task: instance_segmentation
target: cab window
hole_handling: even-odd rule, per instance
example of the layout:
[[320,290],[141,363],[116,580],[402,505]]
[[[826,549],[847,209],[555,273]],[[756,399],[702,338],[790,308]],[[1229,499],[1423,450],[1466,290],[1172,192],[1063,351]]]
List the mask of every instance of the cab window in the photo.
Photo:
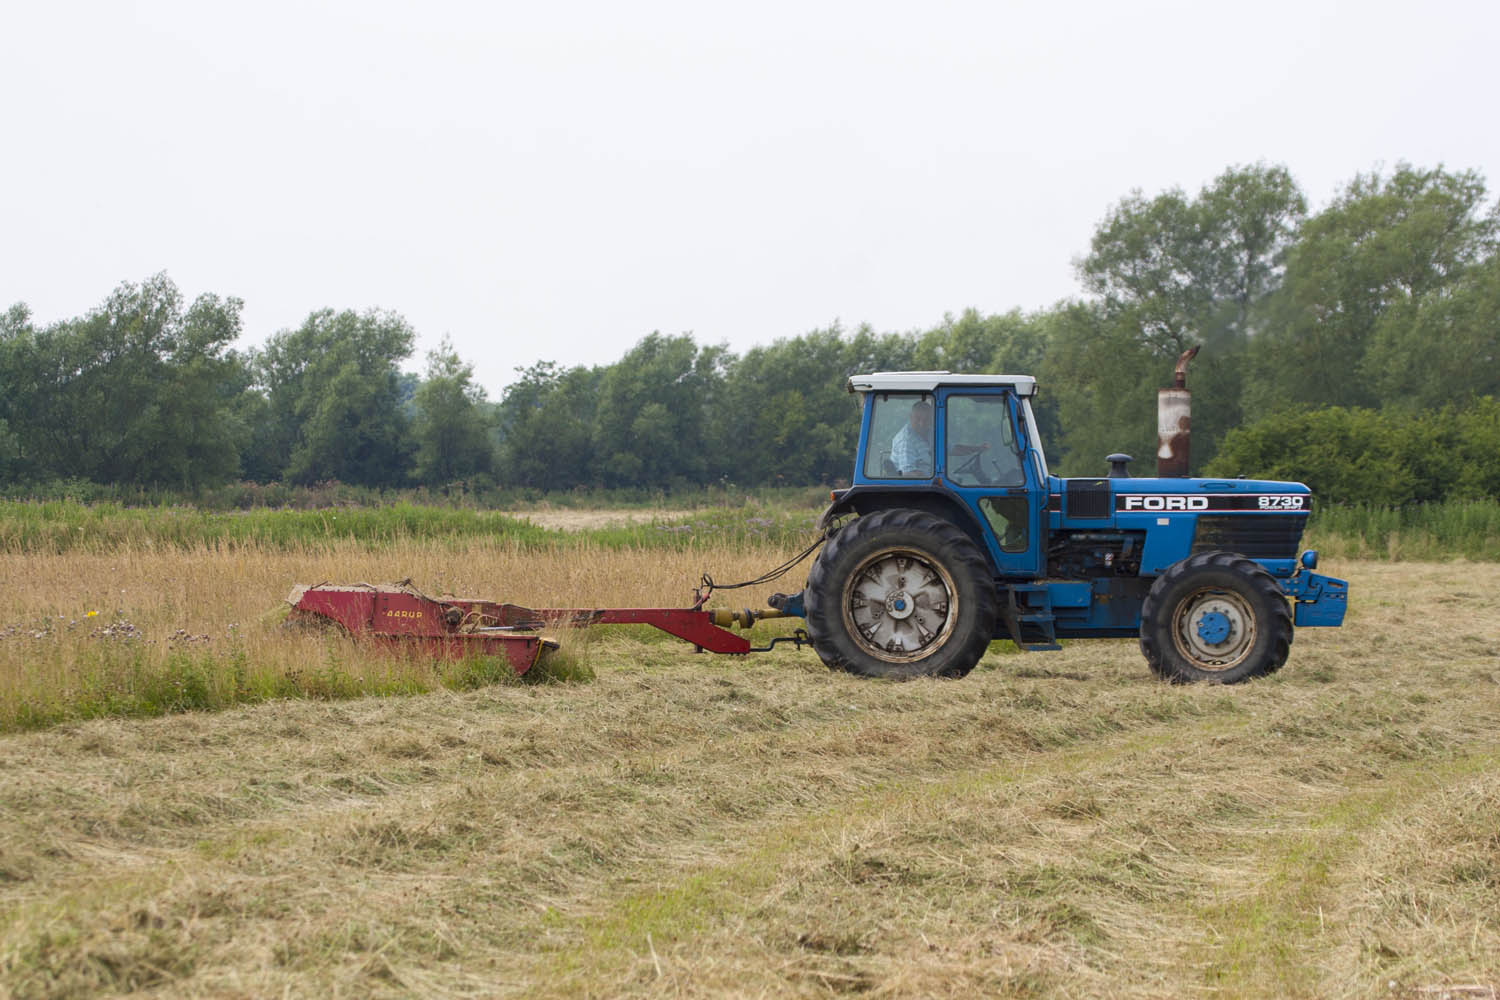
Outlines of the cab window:
[[1020,486],[1025,484],[1020,448],[1011,415],[1010,396],[990,394],[986,395],[957,395],[949,397],[946,405],[945,466],[947,477],[957,485],[973,487],[994,486]]
[[930,479],[934,474],[934,408],[932,395],[928,393],[887,393],[876,396],[866,448],[864,477],[876,479]]

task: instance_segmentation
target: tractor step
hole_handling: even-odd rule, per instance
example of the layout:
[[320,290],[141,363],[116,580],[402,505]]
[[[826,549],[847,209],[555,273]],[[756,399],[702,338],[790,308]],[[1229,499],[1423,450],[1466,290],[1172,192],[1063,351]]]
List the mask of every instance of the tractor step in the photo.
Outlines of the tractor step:
[[[1055,617],[1051,612],[1050,593],[1044,586],[1018,584],[1007,588],[1005,605],[1002,609],[1002,614],[1010,634],[1010,638],[1021,652],[1057,651],[1062,648],[1055,636]],[[1024,605],[1018,599],[1018,594],[1028,595]],[[1025,636],[1028,631],[1037,637],[1028,640]]]

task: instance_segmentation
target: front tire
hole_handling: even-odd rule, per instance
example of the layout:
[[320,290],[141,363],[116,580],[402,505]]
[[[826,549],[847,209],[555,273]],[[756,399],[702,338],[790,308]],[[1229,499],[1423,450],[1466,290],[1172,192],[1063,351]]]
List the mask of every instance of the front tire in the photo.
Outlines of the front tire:
[[1140,648],[1153,672],[1174,683],[1203,682],[1231,684],[1272,673],[1286,662],[1293,634],[1292,621],[1287,599],[1276,581],[1261,565],[1237,553],[1214,551],[1194,555],[1173,565],[1154,582],[1141,608]]
[[816,652],[827,666],[863,676],[903,679],[925,676],[964,677],[979,660],[991,642],[996,620],[996,598],[993,577],[980,550],[964,531],[934,515],[911,509],[894,509],[863,516],[844,526],[827,544],[810,570],[805,593],[806,619]]

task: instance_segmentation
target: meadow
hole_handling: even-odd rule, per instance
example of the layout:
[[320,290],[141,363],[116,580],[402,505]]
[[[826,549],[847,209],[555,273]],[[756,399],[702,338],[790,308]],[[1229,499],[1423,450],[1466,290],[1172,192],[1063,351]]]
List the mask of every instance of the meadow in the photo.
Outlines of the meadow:
[[[749,544],[805,544],[817,515],[828,500],[827,491],[811,488],[770,490],[751,495],[701,491],[620,506],[577,506],[589,498],[562,494],[507,510],[479,508],[458,500],[441,504],[414,502],[411,496],[371,504],[343,503],[339,493],[302,496],[310,507],[273,507],[255,503],[244,508],[171,503],[128,505],[116,500],[0,500],[0,551],[15,554],[216,548],[252,550],[306,550],[350,541],[377,547],[408,541],[486,541],[554,549],[582,544],[608,548],[717,548]],[[1489,499],[1388,506],[1369,504],[1315,506],[1305,541],[1331,554],[1360,558],[1500,560],[1500,501]]]
[[[683,605],[701,574],[744,580],[798,550],[797,512],[734,511],[569,535],[417,533],[266,540],[132,537],[78,544],[0,544],[0,815],[0,997],[163,996],[999,995],[1460,997],[1493,995],[1500,969],[1500,564],[1399,559],[1413,545],[1397,534],[1361,557],[1331,555],[1322,570],[1351,579],[1351,611],[1344,629],[1300,631],[1281,673],[1240,688],[1170,687],[1153,680],[1133,642],[1070,643],[1061,653],[1020,655],[1001,642],[964,681],[884,684],[828,673],[808,650],[718,659],[640,629],[569,631],[555,666],[523,684],[479,663],[448,665],[380,656],[340,638],[280,629],[279,599],[298,581],[415,579],[422,587],[541,605]],[[775,583],[715,603],[760,605]]]

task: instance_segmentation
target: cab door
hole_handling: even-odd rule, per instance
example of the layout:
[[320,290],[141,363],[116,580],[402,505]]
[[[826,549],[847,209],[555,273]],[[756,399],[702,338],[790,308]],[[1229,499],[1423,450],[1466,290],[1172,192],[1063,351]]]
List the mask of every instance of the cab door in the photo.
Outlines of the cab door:
[[1039,464],[1031,458],[1028,437],[1021,426],[1018,402],[1013,393],[1005,389],[948,391],[941,400],[938,442],[944,484],[962,499],[980,522],[989,552],[1000,575],[1032,579],[1041,577],[1045,557],[1043,526],[1046,502],[1045,483],[1039,479]]

